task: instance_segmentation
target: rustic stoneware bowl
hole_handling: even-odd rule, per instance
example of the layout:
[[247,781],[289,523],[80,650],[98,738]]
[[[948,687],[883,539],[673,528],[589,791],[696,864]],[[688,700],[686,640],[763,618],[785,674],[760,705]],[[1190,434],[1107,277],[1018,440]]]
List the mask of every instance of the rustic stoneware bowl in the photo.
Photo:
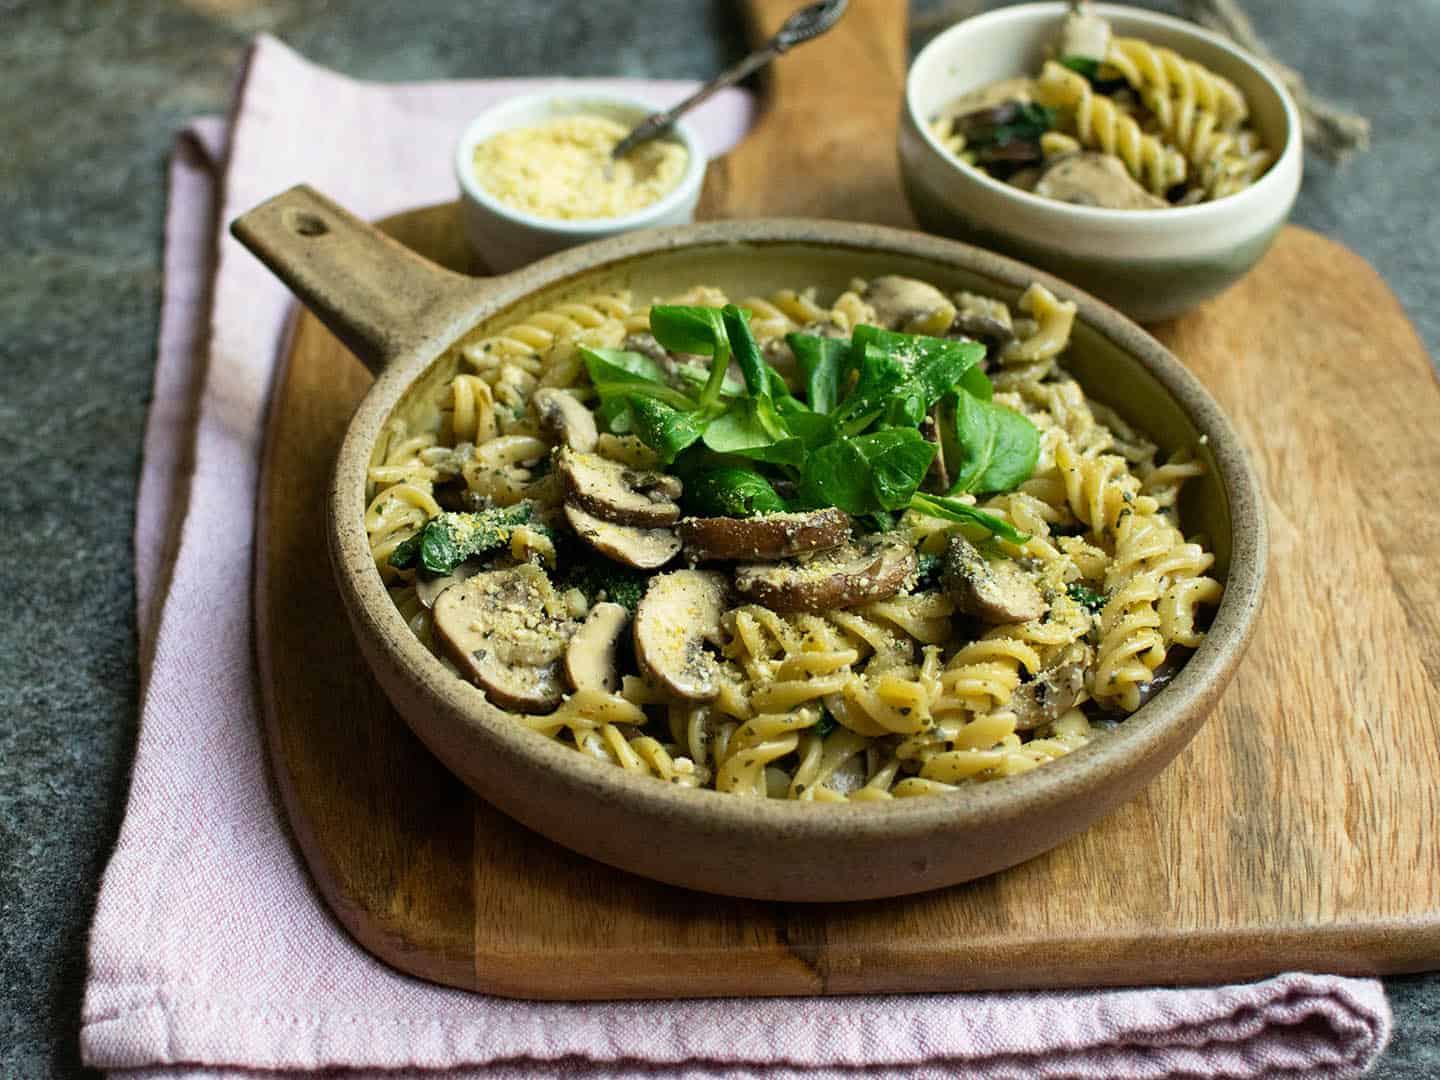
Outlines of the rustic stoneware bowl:
[[1011,254],[1064,277],[1142,322],[1177,316],[1239,281],[1265,253],[1294,205],[1302,174],[1302,137],[1297,109],[1287,90],[1252,57],[1216,35],[1180,20],[1130,7],[1096,3],[1092,8],[1122,34],[1172,49],[1235,82],[1250,103],[1252,124],[1279,158],[1255,184],[1232,196],[1194,206],[1150,211],[1116,210],[1072,205],[1037,196],[991,177],[948,153],[930,130],[928,121],[960,94],[1003,78],[1039,71],[1068,8],[1066,3],[1038,3],[1003,8],[962,21],[936,37],[915,58],[907,79],[898,141],[902,177],[911,208],[925,229]]
[[[1115,312],[1063,283],[1013,261],[947,240],[878,227],[803,220],[733,221],[635,233],[569,251],[503,277],[475,280],[444,271],[390,240],[308,188],[299,186],[239,218],[232,229],[377,375],[339,450],[327,512],[334,575],[365,657],[398,711],[443,763],[492,804],[554,841],[611,865],[678,885],[733,895],[785,901],[842,901],[898,895],[949,885],[1009,867],[1053,847],[1131,797],[1180,751],[1206,718],[1242,656],[1261,600],[1266,554],[1265,524],[1258,483],[1235,432],[1208,393],[1159,343]],[[865,805],[827,805],[747,798],[677,787],[623,772],[514,725],[418,642],[389,598],[369,552],[363,521],[368,467],[384,454],[388,419],[433,417],[436,390],[457,371],[456,340],[596,289],[623,287],[646,299],[704,281],[741,295],[810,284],[835,293],[854,276],[915,275],[945,288],[991,292],[1013,303],[1033,279],[1080,305],[1070,368],[1091,394],[1152,435],[1164,448],[1197,447],[1209,470],[1187,490],[1186,526],[1208,535],[1227,589],[1208,636],[1171,684],[1122,724],[1075,752],[1028,774],[967,787],[958,794]]]

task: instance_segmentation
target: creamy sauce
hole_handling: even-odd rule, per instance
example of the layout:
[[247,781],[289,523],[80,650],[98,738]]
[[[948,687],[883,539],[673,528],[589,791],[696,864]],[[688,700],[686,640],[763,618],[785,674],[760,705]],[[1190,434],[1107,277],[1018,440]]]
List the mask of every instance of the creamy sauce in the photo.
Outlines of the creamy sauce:
[[473,173],[480,186],[504,204],[539,217],[566,220],[606,218],[630,214],[656,202],[679,184],[689,162],[686,148],[676,142],[658,139],[641,145],[621,160],[611,161],[611,150],[629,131],[615,120],[596,116],[578,115],[551,120],[538,126],[501,131],[475,148]]

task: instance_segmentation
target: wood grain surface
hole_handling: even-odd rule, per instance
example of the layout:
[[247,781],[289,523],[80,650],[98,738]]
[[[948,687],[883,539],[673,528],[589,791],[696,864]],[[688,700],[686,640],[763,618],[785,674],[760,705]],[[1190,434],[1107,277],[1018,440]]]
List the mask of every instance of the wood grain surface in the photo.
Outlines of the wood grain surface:
[[[1307,230],[1287,228],[1258,270],[1225,296],[1157,332],[1215,393],[1251,446],[1270,501],[1272,560],[1268,601],[1248,656],[1210,723],[1153,785],[1108,818],[1045,856],[984,880],[916,897],[845,905],[777,905],[690,893],[614,871],[536,837],[482,803],[432,759],[386,702],[353,644],[320,542],[329,462],[370,376],[310,315],[302,314],[271,405],[257,541],[257,635],[268,745],[288,817],[320,891],[350,933],[393,967],[439,982],[517,997],[574,998],[816,993],[1232,981],[1293,969],[1378,973],[1440,968],[1440,793],[1440,513],[1432,489],[1440,470],[1440,392],[1422,345],[1390,292],[1366,262]],[[780,63],[772,87],[785,97],[729,160],[713,170],[706,205],[711,217],[801,212],[899,224],[908,220],[894,175],[895,90],[904,67],[902,0],[855,0],[840,30]],[[407,213],[386,225],[402,242],[456,269],[467,265],[451,206]],[[874,93],[862,127],[820,105],[831,92],[861,101],[862,78]],[[792,0],[756,0],[757,32],[779,24]]]

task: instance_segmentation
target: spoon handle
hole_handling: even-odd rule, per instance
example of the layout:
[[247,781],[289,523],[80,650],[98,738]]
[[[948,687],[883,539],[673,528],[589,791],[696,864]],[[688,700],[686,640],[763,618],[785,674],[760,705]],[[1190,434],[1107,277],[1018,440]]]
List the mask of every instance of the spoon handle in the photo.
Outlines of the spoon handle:
[[663,111],[650,114],[616,145],[611,156],[618,160],[637,146],[658,136],[671,126],[680,115],[701,104],[720,90],[737,83],[781,54],[785,49],[775,47],[773,42],[750,54],[715,78],[703,85],[691,95],[675,105]]
[[[829,3],[812,5],[787,21],[773,37],[716,77],[703,85],[693,94],[666,110],[650,114],[616,145],[611,153],[612,159],[619,159],[640,144],[656,137],[672,125],[679,116],[702,103],[722,89],[736,84],[793,47],[830,28],[846,8],[843,0]],[[797,16],[811,15],[813,9],[815,13],[809,26],[804,19],[797,23]]]

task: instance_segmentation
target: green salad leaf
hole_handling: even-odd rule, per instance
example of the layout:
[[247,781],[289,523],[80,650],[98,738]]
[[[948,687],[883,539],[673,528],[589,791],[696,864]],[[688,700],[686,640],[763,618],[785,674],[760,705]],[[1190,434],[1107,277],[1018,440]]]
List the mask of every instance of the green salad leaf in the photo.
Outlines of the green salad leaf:
[[731,304],[722,308],[722,321],[735,361],[741,369],[748,393],[754,398],[771,399],[770,370],[762,356],[749,324],[749,313]]
[[711,368],[699,398],[700,407],[713,405],[720,396],[725,383],[732,350],[721,309],[697,306],[675,305],[656,305],[651,308],[649,318],[652,335],[667,350],[711,357]]
[[758,514],[784,512],[788,507],[765,477],[750,469],[732,466],[720,466],[700,470],[687,477],[682,497],[687,513],[697,516],[749,517]]
[[992,401],[982,400],[961,388],[945,397],[937,414],[945,460],[954,477],[948,494],[1004,492],[1012,490],[1032,474],[1039,455],[1039,431],[1023,415]]
[[906,370],[899,358],[892,355],[881,347],[862,344],[852,345],[850,362],[857,373],[856,382],[832,413],[837,424],[848,434],[859,434],[885,413],[897,388],[906,380]]
[[[666,350],[710,359],[707,372],[691,360],[666,368],[640,352],[582,347],[581,356],[599,398],[598,414],[612,432],[631,431],[686,478],[686,508],[693,513],[741,516],[787,509],[771,480],[793,483],[798,507],[836,506],[853,515],[862,526],[881,530],[893,527],[896,514],[912,506],[1020,543],[1026,538],[1006,522],[958,500],[919,492],[938,449],[917,429],[935,409],[941,442],[956,482],[947,495],[1009,491],[1029,477],[1038,458],[1039,434],[1023,415],[992,402],[993,388],[981,368],[985,347],[973,341],[906,334],[871,326],[857,326],[849,340],[793,332],[787,338],[804,383],[797,395],[766,360],[750,326],[750,313],[743,308],[655,305],[650,316],[652,334]],[[726,376],[733,357],[744,382]]]
[[806,459],[800,486],[800,497],[809,506],[833,505],[855,516],[906,508],[927,472],[937,449],[914,428],[894,428],[854,437],[841,437],[811,453]]
[[616,396],[627,397],[636,393],[656,399],[677,409],[695,409],[696,403],[691,397],[669,385],[659,364],[651,358],[640,353],[611,349],[596,349],[581,345],[579,349],[591,381],[601,398]]
[[631,411],[633,432],[666,463],[672,462],[678,454],[701,438],[705,430],[699,412],[678,410],[656,399],[635,394],[627,399]]
[[[635,429],[635,419],[632,403],[636,398],[647,398],[676,411],[687,412],[697,409],[697,404],[691,397],[669,385],[661,368],[653,359],[640,353],[611,349],[596,349],[581,345],[579,350],[588,374],[600,400],[597,412],[601,420],[609,430],[617,434],[627,434]],[[663,453],[662,447],[656,446],[656,450]]]
[[910,502],[910,507],[928,515],[963,524],[976,526],[1015,544],[1022,544],[1030,540],[1030,535],[1022,532],[1006,521],[969,505],[950,498],[921,493],[917,493]]
[[958,384],[966,374],[983,360],[986,347],[973,341],[904,334],[863,325],[856,328],[852,341],[864,346],[874,346],[884,350],[906,370],[905,392],[917,394],[928,407]]
[[806,400],[810,409],[817,414],[827,414],[833,412],[840,400],[842,379],[852,346],[848,340],[822,337],[800,333],[790,333],[786,339],[796,357],[797,363],[805,381]]

